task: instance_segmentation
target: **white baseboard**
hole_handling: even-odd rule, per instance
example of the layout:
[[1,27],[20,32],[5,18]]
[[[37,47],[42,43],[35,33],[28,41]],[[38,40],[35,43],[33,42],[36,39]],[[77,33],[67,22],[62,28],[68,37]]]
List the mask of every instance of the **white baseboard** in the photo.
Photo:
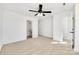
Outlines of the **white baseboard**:
[[51,44],[67,44],[67,42],[51,42]]

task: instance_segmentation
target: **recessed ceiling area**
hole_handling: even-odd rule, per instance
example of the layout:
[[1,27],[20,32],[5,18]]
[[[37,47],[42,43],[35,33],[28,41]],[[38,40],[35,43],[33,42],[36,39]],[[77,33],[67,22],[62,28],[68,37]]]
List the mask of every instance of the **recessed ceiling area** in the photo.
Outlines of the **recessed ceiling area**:
[[[13,11],[19,13],[26,15],[30,15],[28,14],[33,15],[35,14],[34,12],[34,14],[28,11],[29,9],[38,10],[39,6],[39,3],[2,3],[4,4],[0,4],[2,7],[3,8]],[[42,4],[43,6],[43,10],[46,10],[44,11],[48,10],[52,11],[52,14],[55,14],[63,11],[66,10],[72,9],[74,5],[73,3],[66,3],[63,7],[63,3],[44,3]]]

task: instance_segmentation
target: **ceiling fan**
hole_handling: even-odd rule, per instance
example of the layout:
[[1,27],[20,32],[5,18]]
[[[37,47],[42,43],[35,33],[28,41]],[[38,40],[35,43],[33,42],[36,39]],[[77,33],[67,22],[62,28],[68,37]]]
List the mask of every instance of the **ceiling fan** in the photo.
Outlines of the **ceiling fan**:
[[50,11],[43,11],[42,9],[43,5],[41,4],[39,4],[39,9],[37,11],[33,10],[28,10],[32,12],[38,12],[33,16],[37,16],[39,14],[43,14],[41,15],[45,16],[45,13],[53,13]]

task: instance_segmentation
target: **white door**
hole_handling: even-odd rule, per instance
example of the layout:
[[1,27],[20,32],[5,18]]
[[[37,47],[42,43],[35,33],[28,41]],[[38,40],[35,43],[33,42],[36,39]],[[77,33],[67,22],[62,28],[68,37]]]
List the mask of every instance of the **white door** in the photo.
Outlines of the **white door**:
[[75,20],[73,16],[74,15],[67,15],[66,18],[65,16],[63,21],[65,22],[63,22],[64,26],[63,25],[64,31],[64,39],[66,39],[70,41],[71,41],[72,47],[73,49],[74,47],[74,40],[75,36],[74,38],[75,34],[74,32],[75,30]]
[[73,24],[72,17],[70,16],[65,16],[63,19],[63,28],[64,32],[63,30],[64,34],[64,39],[67,40],[72,41],[72,35],[71,31],[72,33],[72,28]]

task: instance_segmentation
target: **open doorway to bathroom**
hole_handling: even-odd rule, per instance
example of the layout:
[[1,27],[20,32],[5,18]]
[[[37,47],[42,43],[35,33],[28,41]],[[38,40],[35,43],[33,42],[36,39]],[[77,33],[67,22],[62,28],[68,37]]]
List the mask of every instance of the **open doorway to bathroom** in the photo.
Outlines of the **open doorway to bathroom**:
[[27,21],[27,39],[32,38],[32,22],[31,21]]

